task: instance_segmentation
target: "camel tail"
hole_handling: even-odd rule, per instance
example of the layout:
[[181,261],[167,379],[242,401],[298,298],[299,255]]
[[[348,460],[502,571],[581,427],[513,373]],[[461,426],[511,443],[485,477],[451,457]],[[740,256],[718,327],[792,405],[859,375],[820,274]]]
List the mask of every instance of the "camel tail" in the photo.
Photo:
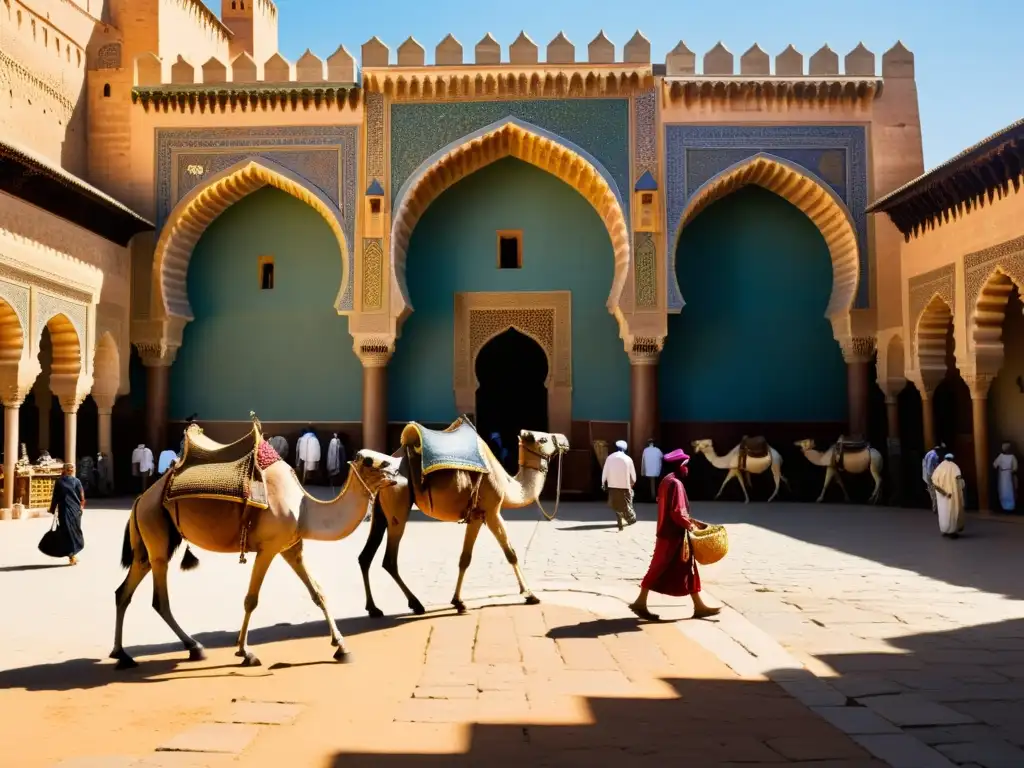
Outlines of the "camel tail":
[[[134,501],[127,523],[122,545],[121,564],[124,569],[131,568],[137,549],[140,556],[140,561],[144,563],[148,558],[148,552],[143,541],[138,527],[137,508],[141,496]],[[133,542],[133,526],[135,535]]]
[[127,569],[131,567],[134,557],[131,539],[131,518],[126,524],[122,546],[121,561],[121,565],[123,569]]
[[182,571],[190,571],[198,568],[200,564],[199,560],[192,551],[189,545],[186,545],[186,549],[181,562],[180,567]]

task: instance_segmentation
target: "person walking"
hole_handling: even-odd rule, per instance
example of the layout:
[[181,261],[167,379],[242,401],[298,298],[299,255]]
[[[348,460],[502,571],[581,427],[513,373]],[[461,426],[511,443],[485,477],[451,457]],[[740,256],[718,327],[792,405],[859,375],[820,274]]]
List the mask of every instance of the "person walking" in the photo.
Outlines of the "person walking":
[[933,512],[937,512],[937,507],[936,494],[932,482],[932,477],[936,469],[941,462],[941,457],[945,454],[946,450],[945,444],[940,442],[927,453],[923,459],[922,464],[922,476],[931,500],[932,508]]
[[625,441],[620,440],[615,443],[616,450],[608,456],[603,467],[602,478],[602,489],[608,491],[608,504],[616,512],[618,519],[618,527],[620,531],[627,525],[633,525],[636,521],[636,517],[633,507],[633,487],[636,481],[636,472],[632,458],[626,453],[627,445]]
[[1005,441],[1001,447],[1001,452],[994,462],[992,467],[998,471],[998,493],[1001,507],[1004,512],[1015,512],[1018,487],[1018,461],[1013,452],[1011,443]]
[[683,482],[688,473],[689,456],[682,449],[677,449],[664,456],[664,462],[673,468],[661,482],[658,491],[658,519],[655,548],[648,571],[642,581],[639,596],[629,607],[640,619],[656,621],[660,618],[647,608],[649,592],[672,596],[690,596],[694,607],[693,618],[707,618],[718,614],[721,608],[706,605],[701,596],[701,582],[692,547],[688,539],[688,532],[697,526],[689,514],[690,506]]
[[84,537],[81,525],[82,512],[86,503],[84,489],[81,482],[75,475],[75,465],[65,462],[62,474],[55,482],[48,513],[55,515],[54,527],[43,536],[39,543],[39,548],[42,553],[50,557],[59,558],[67,557],[71,566],[78,563],[77,556],[84,548]]
[[965,507],[964,494],[965,484],[961,470],[955,462],[953,453],[947,453],[942,462],[936,469],[931,479],[937,498],[937,508],[939,529],[943,536],[956,539],[965,527]]
[[663,459],[663,452],[656,446],[653,438],[649,439],[641,457],[641,474],[648,482],[649,497],[652,502],[656,502],[657,498],[657,492],[658,480],[661,474]]

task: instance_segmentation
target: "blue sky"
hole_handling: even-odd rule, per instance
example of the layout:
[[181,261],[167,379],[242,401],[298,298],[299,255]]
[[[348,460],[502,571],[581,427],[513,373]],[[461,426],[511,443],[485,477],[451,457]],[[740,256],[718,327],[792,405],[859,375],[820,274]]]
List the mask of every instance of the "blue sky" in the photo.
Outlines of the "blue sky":
[[[926,168],[930,168],[1024,115],[1023,89],[1019,79],[1024,71],[1024,46],[1020,42],[1024,5],[1020,0],[862,0],[843,2],[832,0],[659,0],[615,2],[608,0],[519,0],[511,4],[489,0],[276,0],[279,11],[280,48],[284,55],[294,62],[308,47],[324,59],[343,43],[357,58],[360,45],[375,34],[394,50],[411,34],[427,49],[428,62],[432,61],[434,46],[450,31],[460,40],[468,54],[485,32],[491,32],[507,53],[507,47],[523,28],[542,49],[561,30],[577,46],[577,57],[585,56],[586,45],[602,27],[619,50],[638,27],[652,43],[652,58],[659,63],[681,38],[699,57],[721,39],[737,57],[755,41],[773,57],[792,42],[807,58],[826,42],[842,56],[862,41],[879,56],[899,38],[915,53]],[[217,11],[219,0],[206,0]]]

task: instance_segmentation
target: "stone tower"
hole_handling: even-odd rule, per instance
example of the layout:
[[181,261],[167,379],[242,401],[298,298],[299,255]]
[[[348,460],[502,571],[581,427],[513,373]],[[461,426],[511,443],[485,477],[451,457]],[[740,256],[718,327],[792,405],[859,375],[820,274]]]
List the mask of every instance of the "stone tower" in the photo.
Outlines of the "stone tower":
[[221,19],[234,35],[230,45],[230,56],[232,60],[243,52],[248,53],[260,66],[278,50],[278,15],[276,6],[272,0],[221,0]]

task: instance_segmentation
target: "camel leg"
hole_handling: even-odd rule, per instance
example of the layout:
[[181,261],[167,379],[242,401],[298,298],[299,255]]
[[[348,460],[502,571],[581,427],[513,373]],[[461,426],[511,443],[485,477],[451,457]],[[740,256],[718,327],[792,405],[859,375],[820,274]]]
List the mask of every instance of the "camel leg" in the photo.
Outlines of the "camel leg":
[[486,519],[487,526],[498,542],[508,561],[512,566],[519,585],[521,595],[525,598],[525,603],[529,605],[539,604],[540,600],[532,592],[527,585],[519,564],[517,555],[510,543],[501,513],[500,508],[492,515],[488,515]]
[[776,498],[780,490],[781,478],[781,467],[778,462],[773,461],[771,465],[771,469],[774,482],[774,491],[767,501],[770,502]]
[[727,474],[718,492],[714,498],[716,501],[720,497],[731,478],[732,478],[733,472],[731,469]]
[[827,489],[837,474],[835,470],[832,466],[826,467],[826,474],[822,490],[817,500],[818,503],[822,502],[825,496]]
[[843,481],[841,472],[837,470],[835,473],[835,477],[838,484],[843,493],[846,502],[850,502],[851,499]]
[[158,556],[153,556],[153,550],[149,549],[154,582],[153,597],[153,607],[182,642],[189,655],[189,661],[198,661],[206,659],[205,650],[201,644],[185,632],[177,622],[172,613],[170,605],[167,576],[169,563],[166,554],[162,553]]
[[883,478],[881,462],[876,462],[872,459],[870,465],[870,469],[875,485],[873,492],[870,499],[870,504],[877,504],[881,495]]
[[282,552],[281,556],[292,569],[309,592],[311,598],[316,606],[321,609],[328,624],[332,645],[338,648],[333,657],[338,661],[347,662],[352,660],[344,640],[331,614],[325,598],[319,585],[308,571],[303,558],[303,544],[301,539],[296,545]]
[[417,615],[425,614],[425,609],[420,601],[405,584],[400,575],[398,568],[398,555],[400,543],[403,536],[407,520],[395,516],[387,525],[387,542],[382,567],[393,579],[407,599],[409,608]]
[[459,573],[454,595],[451,603],[456,609],[458,613],[465,613],[466,609],[461,597],[461,591],[466,571],[470,564],[474,547],[484,521],[482,517],[474,514],[466,525],[466,530],[463,548],[459,562]]
[[727,476],[726,481],[728,481],[729,477],[735,477],[739,483],[743,492],[745,499],[745,504],[750,502],[749,495],[746,486],[743,481],[741,473],[736,469],[732,469],[729,476]]
[[359,563],[362,574],[366,599],[365,609],[371,618],[381,618],[384,614],[376,605],[372,595],[369,573],[371,564],[388,528],[385,514],[378,498],[374,505],[370,531],[365,545],[358,558]]
[[248,629],[251,617],[258,604],[259,592],[270,565],[277,552],[265,549],[257,552],[250,579],[248,591],[244,600],[245,615],[238,639],[238,649],[235,655],[244,659],[241,666],[260,666],[261,662],[249,648],[247,643]]
[[109,657],[118,661],[116,669],[124,669],[138,667],[137,663],[123,649],[123,625],[126,612],[136,590],[151,570],[149,562],[141,562],[136,559],[132,563],[125,579],[115,591],[116,616],[114,645]]

